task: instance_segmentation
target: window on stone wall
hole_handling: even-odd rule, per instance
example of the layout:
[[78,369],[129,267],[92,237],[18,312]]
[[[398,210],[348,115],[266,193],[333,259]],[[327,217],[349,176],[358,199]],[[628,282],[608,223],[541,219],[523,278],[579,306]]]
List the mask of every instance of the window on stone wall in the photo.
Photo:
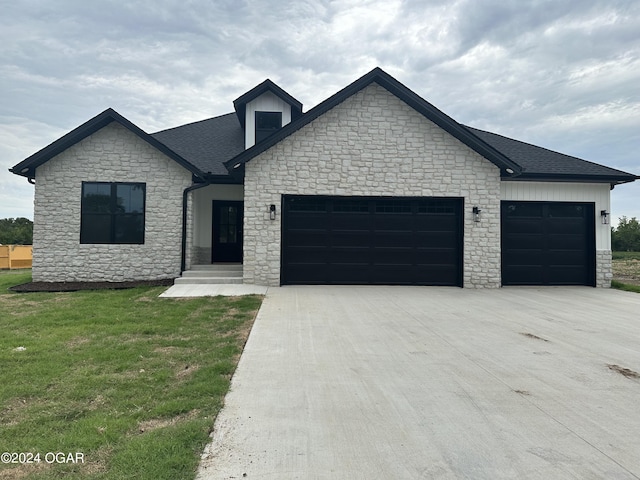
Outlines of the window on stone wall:
[[144,244],[145,204],[146,185],[142,183],[117,183],[95,182],[82,182],[80,244]]

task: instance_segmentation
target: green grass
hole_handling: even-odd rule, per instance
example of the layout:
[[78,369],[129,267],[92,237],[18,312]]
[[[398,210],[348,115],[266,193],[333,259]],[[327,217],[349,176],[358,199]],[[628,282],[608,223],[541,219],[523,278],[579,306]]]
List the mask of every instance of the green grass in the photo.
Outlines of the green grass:
[[640,285],[636,285],[626,284],[616,280],[612,280],[611,285],[611,287],[617,289],[630,292],[640,293]]
[[[199,458],[220,408],[261,300],[258,296],[222,298],[168,299],[157,298],[163,287],[57,293],[8,294],[7,287],[30,281],[30,272],[0,272],[0,452],[40,452],[42,463],[29,465],[0,465],[0,478],[51,479],[194,479]],[[47,464],[43,459],[47,452],[80,452],[84,454],[85,464]]]
[[612,259],[615,260],[640,260],[640,252],[613,251],[615,252],[612,252]]

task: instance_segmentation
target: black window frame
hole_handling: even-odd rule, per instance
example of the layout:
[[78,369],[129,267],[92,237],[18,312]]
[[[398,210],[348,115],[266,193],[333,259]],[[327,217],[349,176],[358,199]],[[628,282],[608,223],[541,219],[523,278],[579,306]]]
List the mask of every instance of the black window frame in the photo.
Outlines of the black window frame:
[[[255,143],[257,144],[264,140],[277,131],[282,128],[282,112],[264,111],[255,111]],[[277,127],[274,126],[266,128],[259,128],[260,120],[259,122],[259,117],[269,117],[278,118],[279,122]]]
[[[80,236],[80,244],[112,244],[116,245],[133,244],[141,245],[145,243],[146,209],[146,183],[142,182],[95,182],[83,181],[81,193],[81,213]],[[142,188],[142,208],[140,212],[125,212],[119,210],[118,201],[118,186],[137,186]],[[85,200],[85,190],[88,185],[109,185],[109,202],[108,211],[92,210],[89,204]],[[132,219],[141,225],[141,230],[128,239],[118,238],[119,232],[117,226],[128,220],[130,224]],[[96,226],[95,222],[102,217],[104,230],[102,238],[98,238],[92,227]]]

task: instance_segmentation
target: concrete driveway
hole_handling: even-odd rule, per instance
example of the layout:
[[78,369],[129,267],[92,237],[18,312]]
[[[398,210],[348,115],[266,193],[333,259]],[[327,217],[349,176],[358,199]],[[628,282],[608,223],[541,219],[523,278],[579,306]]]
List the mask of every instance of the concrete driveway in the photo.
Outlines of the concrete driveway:
[[198,478],[325,479],[640,479],[640,295],[612,290],[585,288],[507,288],[492,290],[422,287],[326,287],[272,287],[259,313],[209,445],[203,455]]

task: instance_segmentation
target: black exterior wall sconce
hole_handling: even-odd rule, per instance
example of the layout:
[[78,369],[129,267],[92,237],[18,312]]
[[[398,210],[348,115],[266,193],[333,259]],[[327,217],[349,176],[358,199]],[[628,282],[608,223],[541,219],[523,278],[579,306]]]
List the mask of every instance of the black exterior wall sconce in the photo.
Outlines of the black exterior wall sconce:
[[473,218],[474,222],[480,222],[481,218],[481,211],[482,211],[479,207],[475,206],[472,208]]
[[271,204],[269,208],[269,217],[271,221],[275,220],[276,216],[276,206],[275,204]]
[[601,210],[600,214],[601,216],[601,222],[603,225],[607,225],[610,223],[609,216],[610,218],[610,213],[606,210]]

